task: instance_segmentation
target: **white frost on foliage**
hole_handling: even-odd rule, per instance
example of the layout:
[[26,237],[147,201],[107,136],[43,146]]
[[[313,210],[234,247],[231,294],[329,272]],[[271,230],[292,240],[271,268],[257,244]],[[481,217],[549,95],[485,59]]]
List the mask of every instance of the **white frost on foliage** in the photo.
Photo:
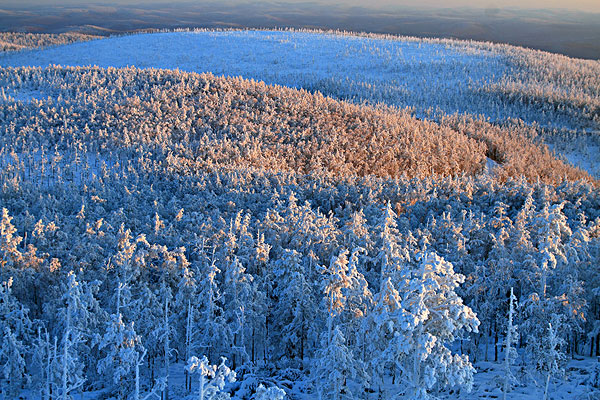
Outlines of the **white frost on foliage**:
[[274,386],[267,388],[262,384],[259,385],[253,398],[255,400],[283,400],[286,395],[286,391],[278,387]]

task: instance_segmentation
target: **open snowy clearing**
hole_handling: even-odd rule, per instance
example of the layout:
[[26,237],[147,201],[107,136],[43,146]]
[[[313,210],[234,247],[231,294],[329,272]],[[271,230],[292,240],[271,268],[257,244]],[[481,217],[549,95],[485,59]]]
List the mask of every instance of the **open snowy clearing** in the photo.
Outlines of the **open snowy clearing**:
[[465,111],[478,114],[486,111],[474,101],[465,102],[464,96],[476,95],[471,88],[494,82],[506,72],[506,62],[498,54],[474,48],[446,46],[442,44],[403,40],[397,41],[351,36],[294,32],[244,31],[204,32],[200,31],[132,35],[39,50],[3,54],[0,58],[0,66],[47,66],[52,64],[76,66],[126,67],[176,69],[192,72],[211,72],[217,75],[238,76],[286,86],[318,90],[334,97],[359,101],[382,102],[403,107],[414,106],[420,111],[439,107],[446,112]]

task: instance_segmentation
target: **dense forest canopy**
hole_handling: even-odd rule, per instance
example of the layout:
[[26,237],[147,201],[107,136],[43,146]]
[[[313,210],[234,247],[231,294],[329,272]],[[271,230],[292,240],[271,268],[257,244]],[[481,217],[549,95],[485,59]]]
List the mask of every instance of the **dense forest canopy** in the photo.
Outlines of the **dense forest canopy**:
[[[215,396],[243,398],[282,398],[279,390],[327,398],[404,395],[419,399],[467,389],[472,385],[475,361],[505,359],[507,368],[504,391],[514,386],[513,373],[523,381],[526,373],[512,368],[514,348],[522,363],[549,381],[560,374],[568,357],[600,354],[600,195],[595,178],[557,158],[539,138],[548,132],[526,121],[493,122],[484,117],[438,113],[427,119],[388,104],[358,104],[324,96],[319,92],[209,74],[153,69],[49,66],[0,68],[0,209],[0,330],[6,339],[0,344],[1,392],[12,399],[24,390],[35,398],[72,398],[83,392],[100,391],[106,397],[138,399],[151,392],[184,396],[205,384]],[[597,96],[592,83],[560,105],[586,124],[597,123]],[[551,64],[556,81],[564,85],[591,79],[588,73],[560,75],[561,65]],[[530,101],[530,85],[524,97],[505,97],[521,105]],[[185,383],[177,385],[168,371],[185,373]],[[555,100],[559,91],[550,89],[539,96]]]

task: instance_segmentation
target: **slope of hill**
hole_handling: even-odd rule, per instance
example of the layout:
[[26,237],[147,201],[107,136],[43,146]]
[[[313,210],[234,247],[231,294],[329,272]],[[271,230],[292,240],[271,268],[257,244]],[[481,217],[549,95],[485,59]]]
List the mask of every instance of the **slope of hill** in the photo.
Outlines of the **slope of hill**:
[[[503,396],[529,400],[546,396],[584,398],[599,397],[600,315],[600,192],[591,176],[558,160],[539,139],[592,136],[585,130],[597,123],[595,64],[484,44],[350,37],[288,32],[199,32],[122,37],[93,43],[112,43],[115,66],[120,63],[117,44],[138,39],[151,48],[153,39],[181,41],[225,38],[220,53],[242,54],[230,45],[254,40],[292,47],[276,63],[256,45],[243,52],[256,60],[239,63],[259,76],[286,77],[305,90],[256,81],[176,70],[128,67],[36,66],[0,67],[0,330],[6,339],[0,342],[0,396],[11,398],[196,398],[202,383],[221,399],[280,399],[284,389],[290,399],[366,398],[465,399]],[[320,54],[316,75],[284,64],[294,45],[325,44],[330,37],[333,51],[348,45],[348,58],[362,47],[368,71],[351,62],[346,86],[329,84],[343,74]],[[396,103],[368,104],[387,85],[380,76],[400,55],[412,53],[415,63],[406,62],[407,98],[384,92],[384,98],[415,102],[415,109],[400,108]],[[1,64],[47,63],[50,55],[99,57],[86,42],[59,47],[0,55]],[[477,108],[524,115],[523,119],[474,117]],[[493,69],[505,62],[507,76],[495,78],[485,66],[489,57]],[[380,55],[385,46],[407,47],[383,63]],[[463,85],[473,69],[488,83]],[[327,97],[308,84],[312,83],[339,96]],[[540,126],[531,118],[537,112],[545,118]],[[146,61],[169,60],[166,52]],[[458,106],[468,107],[460,114],[448,111]],[[424,109],[429,100],[437,110]]]
[[[267,83],[300,88],[356,103],[383,104],[400,108],[411,107],[416,117],[440,121],[440,115],[457,113],[486,118],[491,122],[505,124],[520,119],[537,130],[540,137],[560,153],[588,168],[600,161],[593,153],[582,156],[573,146],[572,136],[576,136],[589,147],[600,146],[600,62],[576,59],[504,45],[444,40],[428,40],[376,35],[353,35],[319,32],[267,31],[199,31],[130,35],[36,51],[0,55],[0,66],[36,65],[47,66],[52,64],[111,67],[166,68],[261,80]],[[600,171],[593,168],[592,172],[597,178]]]
[[303,173],[324,173],[340,177],[373,175],[396,178],[403,175],[409,177],[477,175],[483,171],[487,156],[502,164],[494,173],[502,180],[521,176],[549,183],[590,178],[586,173],[569,166],[553,157],[544,145],[535,144],[527,127],[499,127],[469,118],[446,118],[441,123],[419,120],[406,111],[382,107],[358,106],[302,91],[251,81],[161,70],[78,68],[50,67],[46,69],[36,68],[0,69],[5,105],[2,110],[3,120],[12,122],[1,126],[3,143],[21,154],[36,145],[51,148],[58,144],[103,151],[144,150],[157,151],[174,159],[173,168],[190,171],[211,166],[247,167]]

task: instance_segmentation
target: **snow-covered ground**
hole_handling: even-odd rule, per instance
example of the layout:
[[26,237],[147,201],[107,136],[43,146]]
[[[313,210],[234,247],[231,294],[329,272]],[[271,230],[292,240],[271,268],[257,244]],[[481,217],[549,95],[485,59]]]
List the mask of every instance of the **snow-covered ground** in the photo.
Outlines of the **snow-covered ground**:
[[600,131],[598,132],[590,132],[586,134],[582,134],[575,138],[568,140],[570,138],[561,138],[549,141],[548,146],[563,158],[564,160],[585,170],[596,178],[600,178]]
[[[600,399],[600,389],[593,388],[590,384],[596,368],[600,368],[600,362],[595,358],[587,357],[582,359],[569,361],[566,368],[566,373],[564,377],[551,380],[549,388],[549,400],[585,400]],[[504,372],[502,363],[486,362],[479,362],[474,365],[477,371],[475,377],[473,389],[469,392],[464,391],[442,394],[439,399],[458,399],[462,400],[481,399],[501,399],[503,395],[502,388]],[[512,389],[506,398],[517,400],[538,400],[543,398],[544,388],[544,382],[542,376],[527,370],[523,367],[515,366],[512,371],[521,383]],[[171,394],[177,398],[190,399],[196,398],[197,383],[193,382],[192,391],[189,395],[183,390],[184,384],[184,364],[174,364],[170,370],[170,381],[173,389]],[[274,382],[270,379],[266,381],[257,376],[255,386],[259,383],[270,384],[277,384],[286,391],[290,399],[309,400],[314,397],[296,390],[299,386],[311,385],[304,382],[296,382],[295,386],[291,388],[286,387],[282,382]],[[385,398],[393,398],[393,391],[389,390],[384,393]],[[378,394],[374,392],[369,398],[375,399]],[[233,398],[241,400],[245,397],[241,395]]]
[[[549,387],[549,400],[595,400],[600,399],[600,390],[589,385],[594,376],[596,369],[600,367],[600,363],[595,358],[588,357],[578,360],[570,360],[566,368],[566,373],[564,377],[551,380]],[[480,362],[473,365],[477,370],[473,388],[470,392],[462,391],[441,394],[438,399],[443,400],[500,399],[504,397],[502,390],[504,371],[501,363],[487,362]],[[307,381],[298,381],[291,387],[283,380],[254,376],[242,382],[235,382],[226,388],[238,393],[231,398],[237,400],[247,400],[247,393],[244,388],[254,388],[262,383],[267,386],[278,385],[286,391],[287,399],[294,400],[312,400],[314,396],[300,391],[300,387],[306,388],[311,386]],[[513,388],[506,398],[512,400],[539,400],[543,398],[544,384],[542,377],[523,368],[517,366],[512,370],[521,383]],[[174,400],[190,400],[197,399],[198,384],[194,378],[192,382],[192,388],[190,392],[185,390],[185,365],[181,363],[173,363],[170,368],[168,381],[170,398]],[[96,400],[108,396],[105,390],[82,393],[81,398],[87,400]],[[384,399],[393,398],[395,392],[391,389],[391,385],[383,390]],[[28,400],[37,398],[32,392],[23,392]],[[377,399],[378,393],[374,392],[365,398],[369,399]]]
[[[600,390],[593,388],[590,384],[595,368],[600,365],[596,358],[585,358],[581,360],[570,360],[566,368],[566,373],[564,377],[553,380],[549,387],[549,399],[557,400],[562,399],[582,400],[600,399]],[[485,362],[475,364],[477,371],[475,377],[474,386],[472,392],[443,396],[447,399],[500,399],[503,395],[502,388],[504,372],[501,363]],[[541,377],[521,367],[516,366],[512,371],[520,382],[518,386],[514,387],[507,397],[508,399],[529,400],[538,400],[543,398],[544,388],[545,383]]]
[[0,104],[6,102],[15,101],[26,102],[30,102],[34,100],[42,100],[48,97],[46,94],[39,90],[31,90],[27,89],[15,90],[5,90],[4,88],[0,88]]

